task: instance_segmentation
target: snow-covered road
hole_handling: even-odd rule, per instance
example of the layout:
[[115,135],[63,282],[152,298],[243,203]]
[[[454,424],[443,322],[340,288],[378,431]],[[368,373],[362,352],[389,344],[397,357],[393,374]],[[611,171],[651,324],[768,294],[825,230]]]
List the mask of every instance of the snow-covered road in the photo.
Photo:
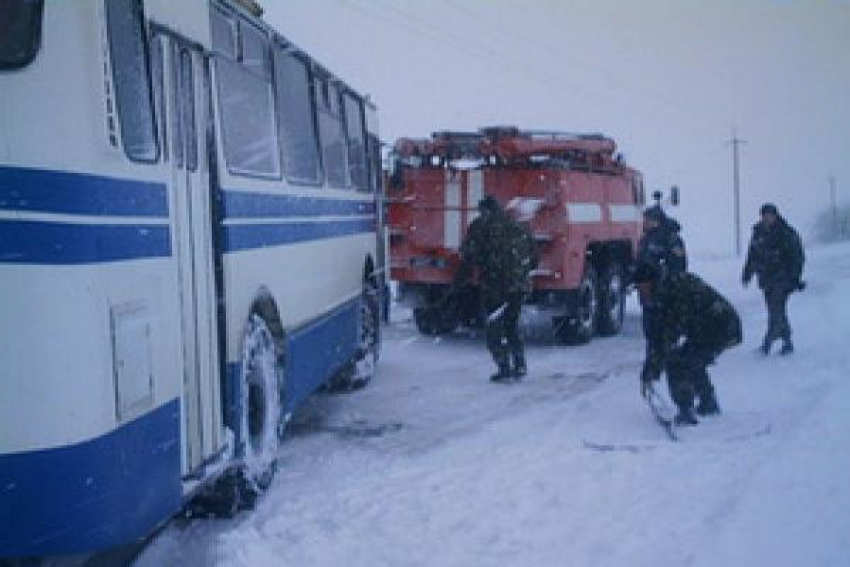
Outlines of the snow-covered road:
[[[723,355],[712,373],[724,415],[701,425],[679,444],[667,443],[638,396],[638,377],[644,347],[636,306],[631,302],[623,334],[579,347],[562,347],[537,332],[528,342],[529,378],[519,385],[503,386],[487,382],[492,366],[481,339],[460,334],[434,341],[418,336],[410,321],[400,317],[387,329],[379,376],[367,390],[345,395],[317,395],[295,418],[292,436],[281,452],[281,467],[273,485],[255,510],[231,520],[174,520],[136,562],[137,567],[169,565],[303,566],[534,565],[717,566],[850,565],[850,348],[850,245],[810,249],[806,272],[809,288],[791,299],[790,311],[797,351],[792,357],[764,359],[753,352],[764,331],[765,315],[759,290],[739,286],[740,263],[728,260],[694,261],[693,269],[731,298],[744,319],[745,344]],[[640,452],[588,450],[583,442],[634,444]],[[771,432],[733,441],[738,432],[762,431],[768,425]]]

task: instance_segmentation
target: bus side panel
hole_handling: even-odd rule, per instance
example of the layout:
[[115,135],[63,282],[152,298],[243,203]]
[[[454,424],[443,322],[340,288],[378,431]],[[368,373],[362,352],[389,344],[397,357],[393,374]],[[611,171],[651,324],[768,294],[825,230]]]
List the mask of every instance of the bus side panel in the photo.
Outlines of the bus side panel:
[[64,554],[105,548],[140,539],[149,534],[152,528],[176,513],[182,504],[182,489],[178,472],[180,465],[180,403],[175,399],[141,417],[90,441],[53,449],[0,455],[0,526],[0,557]]
[[286,411],[291,411],[299,404],[305,400],[331,376],[354,357],[357,345],[360,309],[360,298],[347,303],[327,316],[292,333],[287,339],[287,386]]

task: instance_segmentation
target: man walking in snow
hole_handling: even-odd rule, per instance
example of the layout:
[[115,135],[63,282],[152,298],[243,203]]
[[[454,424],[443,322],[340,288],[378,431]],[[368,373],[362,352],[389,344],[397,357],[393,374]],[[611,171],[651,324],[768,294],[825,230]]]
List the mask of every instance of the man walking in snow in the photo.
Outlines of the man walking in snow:
[[754,225],[752,236],[742,276],[742,284],[747,287],[754,273],[758,278],[758,283],[763,292],[768,312],[768,328],[760,349],[761,353],[765,355],[769,354],[773,342],[779,338],[784,342],[779,354],[786,355],[792,353],[791,330],[786,310],[789,295],[794,291],[803,289],[804,285],[801,279],[805,259],[803,249],[799,235],[778,212],[774,204],[766,203],[760,209],[761,220]]
[[694,415],[693,406],[696,397],[700,400],[695,412],[702,416],[718,414],[720,410],[707,369],[723,351],[740,343],[742,339],[741,324],[738,314],[728,301],[696,275],[686,272],[664,275],[656,265],[644,262],[639,265],[634,274],[633,279],[645,304],[650,304],[655,313],[647,329],[647,355],[641,377],[641,394],[647,396],[652,383],[666,370],[670,395],[679,410],[674,422],[679,425],[695,425],[699,422]]
[[524,296],[530,291],[530,272],[537,264],[537,255],[532,237],[528,230],[508,215],[493,196],[486,196],[478,203],[479,215],[470,225],[460,250],[461,264],[455,277],[456,285],[462,284],[469,278],[474,268],[478,269],[480,294],[486,313],[487,346],[499,370],[490,379],[495,382],[504,382],[521,379],[527,372],[524,348],[519,332],[519,317]]

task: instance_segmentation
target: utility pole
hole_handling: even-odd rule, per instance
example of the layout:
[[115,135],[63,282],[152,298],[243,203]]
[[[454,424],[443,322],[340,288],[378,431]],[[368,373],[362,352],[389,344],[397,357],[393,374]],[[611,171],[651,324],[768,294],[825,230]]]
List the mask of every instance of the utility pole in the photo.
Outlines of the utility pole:
[[838,239],[839,233],[838,222],[837,205],[836,184],[836,180],[834,176],[830,174],[829,178],[831,211],[832,215],[832,233],[833,239]]
[[735,130],[733,127],[732,138],[727,143],[732,145],[733,151],[733,186],[734,208],[734,223],[736,256],[741,257],[740,208],[740,194],[739,171],[739,146],[746,143],[746,141],[738,138]]

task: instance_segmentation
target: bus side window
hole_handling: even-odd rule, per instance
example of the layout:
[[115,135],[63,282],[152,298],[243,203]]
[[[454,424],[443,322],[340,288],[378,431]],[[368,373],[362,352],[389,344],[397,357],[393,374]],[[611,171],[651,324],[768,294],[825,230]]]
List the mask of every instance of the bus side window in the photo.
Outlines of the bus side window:
[[293,53],[286,53],[276,45],[274,51],[275,85],[283,159],[284,172],[289,180],[297,183],[318,184],[322,183],[322,169],[316,123],[316,109],[309,65],[305,60]]
[[34,60],[40,46],[43,4],[43,0],[1,0],[0,5],[0,69],[15,69],[24,67]]
[[156,34],[152,36],[150,44],[150,54],[152,83],[155,99],[155,112],[158,119],[157,124],[158,139],[160,140],[162,145],[163,159],[168,162],[169,158],[168,122],[165,113],[166,105],[164,71],[164,63],[163,58],[165,37],[161,35]]
[[327,77],[317,77],[316,85],[317,89],[319,124],[319,131],[326,177],[330,186],[338,188],[347,188],[350,184],[350,174],[348,168],[344,129],[340,108],[340,94],[336,85]]
[[130,160],[141,162],[155,162],[158,158],[158,149],[154,119],[152,94],[148,64],[148,54],[142,9],[139,0],[109,0],[106,4],[107,29],[111,60],[112,74],[123,147]]
[[243,33],[242,52],[246,59],[243,63],[219,52],[228,50],[226,45],[220,49],[215,46],[215,80],[218,91],[219,112],[221,119],[225,162],[229,172],[240,175],[270,179],[280,179],[282,175],[279,144],[270,67],[266,61],[269,56],[268,39],[258,30],[247,24],[240,22]]
[[173,151],[174,165],[179,168],[184,168],[184,157],[185,149],[183,141],[184,137],[183,129],[184,123],[181,114],[181,97],[180,93],[181,87],[180,52],[179,44],[175,43],[171,43],[170,56],[170,87],[168,91],[169,105],[172,114],[171,145]]
[[185,138],[185,154],[186,168],[191,171],[196,171],[198,164],[198,144],[196,124],[194,79],[191,53],[186,49],[180,49],[180,62],[179,104],[181,128]]
[[370,189],[366,157],[365,119],[362,102],[346,91],[343,95],[346,136],[348,147],[348,157],[350,177],[353,186],[360,191],[369,191]]

